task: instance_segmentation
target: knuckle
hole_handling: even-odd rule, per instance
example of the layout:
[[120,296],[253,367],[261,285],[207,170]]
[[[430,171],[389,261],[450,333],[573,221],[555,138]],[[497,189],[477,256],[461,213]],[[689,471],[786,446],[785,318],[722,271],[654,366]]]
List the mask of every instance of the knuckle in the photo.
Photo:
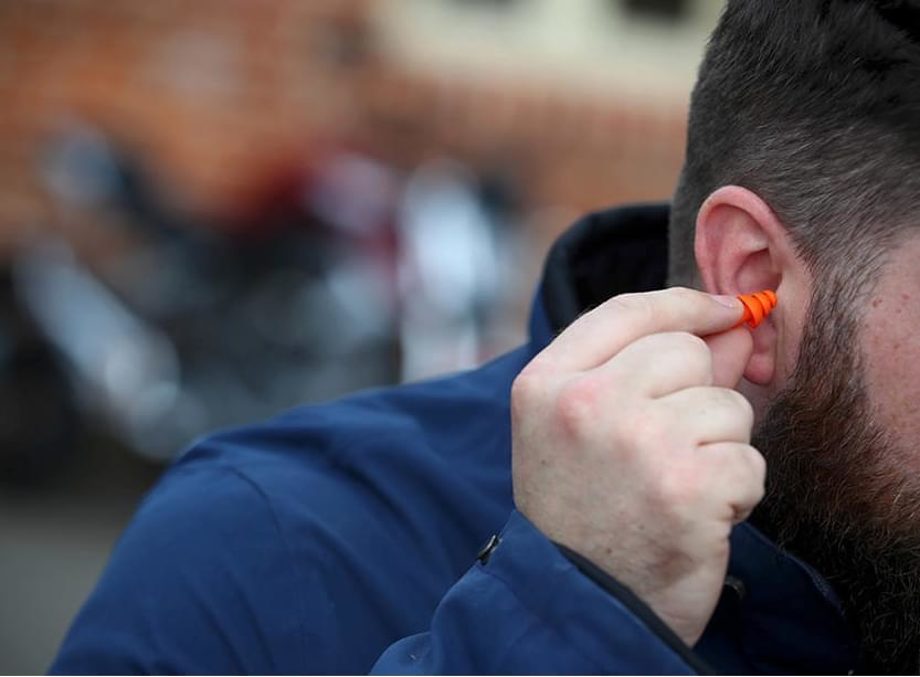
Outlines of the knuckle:
[[737,391],[729,388],[724,388],[720,390],[727,406],[733,409],[735,414],[744,418],[748,427],[752,427],[754,420],[754,410],[752,405],[748,399],[744,395]]
[[531,363],[520,372],[512,382],[510,395],[511,409],[513,415],[520,416],[536,405],[546,391],[548,383],[547,374],[539,368],[537,364]]
[[678,301],[688,302],[692,300],[696,300],[699,296],[699,292],[690,288],[683,286],[676,286],[668,289],[666,292]]
[[[738,405],[745,418],[748,429],[752,428],[755,420],[755,414],[753,406],[749,400],[743,395],[737,392],[736,399],[739,403]],[[759,453],[756,455],[760,456]]]
[[646,294],[640,293],[626,293],[614,297],[607,302],[612,311],[617,312],[623,312],[631,314],[646,315],[650,315],[652,312],[651,304]]
[[745,497],[745,503],[752,507],[763,498],[765,491],[766,462],[760,453],[750,445],[733,445],[725,449],[723,464],[730,465],[733,469],[732,475],[734,483],[743,490]]
[[531,369],[526,368],[515,377],[512,383],[511,390],[511,397],[512,401],[526,400],[536,391],[538,378]]
[[707,362],[711,361],[711,353],[707,344],[702,338],[689,332],[675,332],[674,335],[676,343],[676,349],[694,358],[706,360]]
[[749,460],[758,483],[763,491],[765,484],[767,469],[766,461],[763,455],[755,448],[749,445],[746,450]]
[[520,414],[530,400],[531,396],[535,389],[533,382],[533,378],[523,372],[514,379],[511,389],[511,401],[512,411],[517,414]]
[[765,495],[766,491],[764,483],[760,482],[757,486],[756,492],[754,496],[754,504],[760,503],[763,499]]
[[741,416],[749,419],[753,422],[753,407],[744,395],[734,389],[723,387],[709,387],[704,390],[705,397],[710,407],[723,410],[730,410],[733,417]]
[[702,338],[688,332],[675,332],[672,336],[671,349],[676,353],[676,357],[683,369],[691,371],[696,380],[707,383],[712,375],[713,364],[711,351],[706,343]]
[[518,374],[512,383],[512,394],[522,394],[526,396],[536,392],[542,392],[549,380],[555,376],[558,372],[552,365],[549,360],[541,355],[538,355],[529,362]]
[[700,307],[700,301],[702,297],[701,292],[687,287],[678,286],[670,288],[665,292],[669,295],[669,300],[673,302],[675,306],[682,308],[687,308]]
[[557,396],[554,409],[555,417],[558,426],[569,438],[580,439],[591,424],[595,420],[599,396],[599,388],[595,382],[586,378],[582,378],[563,385]]

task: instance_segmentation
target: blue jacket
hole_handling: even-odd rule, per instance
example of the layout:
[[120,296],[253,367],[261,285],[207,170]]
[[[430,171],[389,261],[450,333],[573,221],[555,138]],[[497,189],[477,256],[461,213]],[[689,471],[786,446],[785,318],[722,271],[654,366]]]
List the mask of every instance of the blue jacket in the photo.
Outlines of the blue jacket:
[[101,580],[77,617],[51,669],[53,673],[692,673],[702,672],[767,673],[846,672],[855,663],[854,643],[832,590],[813,569],[782,552],[747,523],[734,529],[729,574],[717,610],[701,642],[691,651],[627,589],[575,554],[555,546],[513,507],[510,471],[509,391],[513,378],[532,356],[581,311],[616,293],[664,286],[667,207],[635,206],[592,215],[577,223],[552,249],[533,309],[528,344],[476,370],[429,382],[361,393],[330,404],[295,409],[263,424],[219,433],[199,443],[176,462],[146,498],[117,545]]

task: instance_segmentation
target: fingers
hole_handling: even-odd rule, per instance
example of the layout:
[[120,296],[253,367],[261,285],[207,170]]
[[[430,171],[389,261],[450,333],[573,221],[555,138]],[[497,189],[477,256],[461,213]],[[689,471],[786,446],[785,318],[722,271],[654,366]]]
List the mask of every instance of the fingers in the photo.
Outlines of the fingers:
[[712,382],[713,364],[711,351],[703,339],[687,332],[668,332],[645,336],[627,346],[617,355],[597,370],[616,390],[636,396],[655,398],[687,388],[708,385]]
[[674,435],[690,444],[699,445],[726,442],[747,444],[750,440],[754,417],[753,408],[747,399],[736,391],[727,388],[711,387],[693,387],[678,391],[657,400],[654,405],[663,426],[670,426]]
[[701,461],[708,465],[714,489],[712,500],[726,502],[733,511],[732,522],[738,524],[746,519],[764,496],[764,485],[766,474],[766,464],[762,455],[750,445],[734,442],[721,442],[699,446],[697,453]]
[[712,384],[719,387],[734,388],[740,381],[751,358],[753,350],[753,337],[748,329],[740,327],[733,330],[707,336],[704,340],[711,352],[712,374]]
[[626,347],[598,370],[604,372],[613,385],[619,389],[654,398],[663,396],[690,387],[712,385],[723,387],[734,387],[740,379],[750,359],[753,343],[749,331],[740,328],[702,339],[687,332],[670,332],[644,336]]
[[729,297],[721,303],[715,296],[694,290],[677,287],[654,292],[619,295],[581,317],[560,334],[552,344],[544,350],[539,359],[561,368],[576,370],[587,370],[603,364],[629,344],[646,335],[663,332],[682,331],[703,336],[725,331],[737,324],[743,313],[743,306],[737,299]]

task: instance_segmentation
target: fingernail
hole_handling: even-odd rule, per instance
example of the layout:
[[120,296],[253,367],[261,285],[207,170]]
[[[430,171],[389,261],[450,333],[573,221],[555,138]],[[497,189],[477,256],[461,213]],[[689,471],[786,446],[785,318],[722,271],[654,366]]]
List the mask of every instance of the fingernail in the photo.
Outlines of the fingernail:
[[737,311],[741,309],[741,303],[736,296],[724,295],[713,295],[712,298],[720,304],[730,309]]

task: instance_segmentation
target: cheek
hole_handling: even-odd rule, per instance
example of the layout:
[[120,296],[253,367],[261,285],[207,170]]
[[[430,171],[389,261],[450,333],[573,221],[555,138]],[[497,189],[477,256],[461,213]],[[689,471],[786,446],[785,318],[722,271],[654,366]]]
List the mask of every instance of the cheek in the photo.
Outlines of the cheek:
[[[876,419],[892,436],[901,448],[910,449],[917,447],[920,439],[920,355],[920,293],[902,288],[883,280],[866,316],[863,347],[866,364],[867,389]],[[920,453],[916,461],[920,464]]]
[[809,304],[808,291],[813,287],[810,280],[805,280],[800,277],[793,279],[789,285],[784,284],[779,291],[782,295],[782,311],[777,320],[780,324],[778,335],[776,373],[775,383],[778,389],[783,387],[788,381],[794,371],[798,358],[798,352],[804,331],[804,324],[809,313]]

